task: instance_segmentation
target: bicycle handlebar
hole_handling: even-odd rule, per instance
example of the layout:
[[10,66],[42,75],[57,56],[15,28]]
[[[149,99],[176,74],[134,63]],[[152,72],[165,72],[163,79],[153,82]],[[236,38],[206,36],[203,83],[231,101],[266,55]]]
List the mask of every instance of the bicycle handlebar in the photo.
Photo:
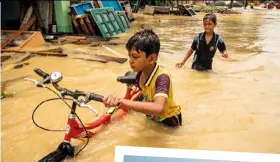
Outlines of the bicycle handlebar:
[[[37,74],[43,78],[44,78],[43,80],[39,82],[33,79],[25,78],[25,80],[31,81],[35,83],[38,87],[45,87],[44,84],[52,83],[52,84],[55,88],[56,89],[61,92],[62,96],[69,96],[73,98],[78,98],[78,97],[82,96],[86,97],[86,101],[89,102],[90,100],[94,100],[99,102],[103,102],[103,99],[104,97],[98,94],[90,92],[88,93],[86,93],[82,91],[77,90],[74,92],[69,90],[65,88],[60,87],[57,82],[52,80],[51,75],[38,68],[35,68],[34,71]],[[57,79],[56,77],[55,79]]]
[[104,97],[100,95],[93,93],[88,93],[87,99],[88,98],[90,100],[95,100],[96,101],[103,102],[103,99]]
[[45,78],[49,76],[49,74],[45,73],[45,72],[38,68],[36,68],[35,67],[34,72],[40,76],[45,79]]

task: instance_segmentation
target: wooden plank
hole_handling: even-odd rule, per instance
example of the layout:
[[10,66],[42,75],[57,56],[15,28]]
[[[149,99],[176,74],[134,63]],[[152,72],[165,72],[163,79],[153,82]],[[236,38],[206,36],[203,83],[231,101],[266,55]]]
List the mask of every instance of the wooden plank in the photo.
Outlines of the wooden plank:
[[87,40],[80,40],[72,42],[74,44],[82,45],[83,44],[89,44],[93,41]]
[[33,15],[26,25],[27,26],[25,26],[20,30],[28,30],[28,27],[29,29],[31,25],[33,25],[36,20],[37,19],[35,15]]
[[11,56],[12,61],[8,63],[11,64],[9,63],[15,64],[23,62],[30,59],[35,56],[34,54],[26,53],[22,54],[24,53],[3,53],[1,56],[2,59],[2,56]]
[[93,36],[87,36],[86,38],[87,40],[98,41],[108,41],[112,39],[113,38],[115,37],[107,37]]
[[121,43],[114,42],[100,41],[96,41],[98,42],[93,42],[89,45],[92,47],[96,47],[104,45],[118,45]]
[[25,51],[11,50],[2,49],[1,52],[7,52],[22,53],[28,53],[37,55],[46,56],[52,56],[65,57],[69,55],[67,54],[59,53],[51,52],[47,52],[33,51]]
[[124,63],[125,62],[129,59],[125,58],[120,58],[109,56],[102,55],[94,54],[94,56],[99,57],[99,58],[114,62],[120,63]]
[[14,69],[18,69],[30,64],[31,63],[26,62],[28,63],[21,63],[14,66]]
[[127,58],[121,58],[109,56],[95,54],[91,54],[83,52],[75,52],[80,54],[75,54],[75,56],[71,56],[71,58],[77,59],[81,59],[91,61],[96,61],[106,63],[110,61],[112,62],[123,63],[127,61]]
[[75,54],[75,56],[70,58],[77,59],[88,61],[94,61],[104,63],[108,63],[109,61],[102,59],[98,57],[86,54]]
[[16,74],[16,78],[9,79],[7,80],[2,81],[4,80],[2,80],[1,88],[5,89],[6,85],[6,84],[10,84],[16,82],[24,80],[24,78],[31,77],[33,76],[29,75],[26,75],[18,77]]
[[78,18],[78,21],[82,29],[86,35],[89,35],[89,31],[86,24],[85,23],[83,18]]
[[29,48],[44,44],[45,42],[45,41],[41,33],[42,32],[33,32],[33,36],[32,34],[27,40],[22,43],[19,49],[25,48]]
[[36,18],[34,15],[32,17],[26,25],[25,23],[25,26],[20,30],[15,33],[5,41],[6,42],[1,43],[1,48],[3,48],[7,45],[17,37],[25,30],[26,30],[35,22]]
[[78,28],[81,32],[82,33],[86,35],[90,35],[90,32],[84,20],[85,16],[86,15],[75,15],[74,18],[77,22],[78,24]]
[[36,57],[35,56],[34,54],[33,54],[28,53],[24,54],[20,57],[16,63],[18,63],[31,59],[32,57]]
[[84,22],[85,22],[90,34],[92,35],[96,35],[95,31],[92,24],[91,23],[87,15],[86,14],[84,18]]
[[73,15],[72,14],[72,19],[73,23],[76,28],[78,32],[79,33],[83,33],[79,26],[79,24],[76,17]]
[[68,42],[72,42],[80,40],[84,40],[87,38],[84,36],[65,36],[58,39],[60,42],[66,42],[64,41]]
[[101,45],[101,47],[102,47],[108,51],[118,56],[123,57],[125,56],[112,49],[104,45]]
[[48,23],[49,25],[52,24],[53,18],[53,0],[49,0],[49,18]]
[[6,56],[1,55],[1,63],[6,61],[7,60],[11,58],[11,55],[4,55]]
[[89,35],[90,32],[89,31],[86,24],[85,23],[82,17],[80,17],[77,19],[82,29],[86,35]]
[[57,47],[59,48],[55,48],[46,50],[41,50],[38,52],[52,52],[59,53],[63,53],[63,49],[61,47]]
[[31,6],[30,6],[27,11],[25,16],[21,24],[19,29],[23,29],[23,28],[28,22],[32,15],[33,11],[33,7]]
[[22,23],[25,17],[27,9],[26,8],[25,4],[24,3],[20,3],[20,7],[21,5],[20,10],[20,23]]

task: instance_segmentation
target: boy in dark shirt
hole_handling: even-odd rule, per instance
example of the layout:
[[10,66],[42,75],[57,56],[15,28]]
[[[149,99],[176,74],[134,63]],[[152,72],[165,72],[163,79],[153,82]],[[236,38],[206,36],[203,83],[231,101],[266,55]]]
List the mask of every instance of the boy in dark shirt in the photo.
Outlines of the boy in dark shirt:
[[193,51],[196,51],[194,55],[192,66],[192,70],[193,69],[200,71],[212,70],[212,66],[213,58],[216,52],[217,48],[218,48],[224,58],[228,58],[228,54],[226,50],[226,46],[224,42],[223,38],[214,32],[214,29],[217,23],[217,19],[215,14],[211,13],[210,14],[206,14],[203,19],[203,23],[205,31],[206,32],[199,33],[194,39],[190,49],[182,62],[176,64],[176,67],[180,68],[184,65],[188,58],[192,55]]

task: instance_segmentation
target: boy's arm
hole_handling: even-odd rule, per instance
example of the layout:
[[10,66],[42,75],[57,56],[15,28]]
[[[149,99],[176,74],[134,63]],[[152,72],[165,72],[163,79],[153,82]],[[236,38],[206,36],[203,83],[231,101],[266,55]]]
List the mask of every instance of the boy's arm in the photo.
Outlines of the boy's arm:
[[152,115],[157,116],[161,115],[164,110],[165,104],[167,103],[168,95],[170,84],[170,80],[169,76],[165,74],[161,74],[156,80],[155,84],[155,93],[154,102],[135,102],[128,100],[121,100],[120,103],[125,106],[135,111],[141,112],[148,115]]
[[228,58],[228,54],[226,50],[222,52],[222,57],[227,58]]
[[191,55],[192,55],[193,51],[197,50],[197,46],[199,38],[197,37],[199,37],[197,34],[196,38],[195,36],[191,46],[191,49],[189,49],[184,58],[183,61],[176,64],[176,67],[181,68],[186,62]]
[[191,55],[192,55],[193,51],[191,48],[187,53],[183,61],[176,64],[176,67],[181,68],[186,62]]
[[159,96],[155,98],[154,102],[147,102],[133,101],[125,99],[120,99],[120,101],[119,103],[124,106],[135,111],[143,113],[149,115],[159,116],[163,111],[164,109],[164,105],[166,104],[167,100],[166,98],[162,96]]
[[194,50],[192,49],[193,48],[189,49],[183,61],[181,61],[185,63],[192,54]]
[[227,58],[228,57],[228,53],[227,52],[225,43],[222,37],[220,36],[219,35],[218,42],[218,46],[217,46],[219,50],[222,54],[222,57]]
[[116,106],[119,104],[120,104],[128,108],[138,112],[144,113],[144,114],[157,116],[161,115],[167,102],[169,88],[170,84],[170,80],[168,76],[164,74],[163,74],[159,76],[156,81],[156,86],[155,97],[153,102],[144,102],[127,100],[127,99],[118,98],[111,96],[104,98],[104,104],[109,107],[112,106]]

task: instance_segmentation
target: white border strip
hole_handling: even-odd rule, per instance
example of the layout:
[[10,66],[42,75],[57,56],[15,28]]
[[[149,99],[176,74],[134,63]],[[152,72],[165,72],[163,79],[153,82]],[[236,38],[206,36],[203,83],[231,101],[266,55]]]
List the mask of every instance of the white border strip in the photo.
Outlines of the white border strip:
[[253,153],[237,152],[215,151],[197,150],[177,149],[159,148],[143,147],[121,146],[116,146],[115,149],[115,162],[124,162],[124,155],[145,156],[160,157],[181,158],[193,159],[210,160],[224,160],[242,162],[246,161],[247,162],[280,162],[280,154],[275,154]]

